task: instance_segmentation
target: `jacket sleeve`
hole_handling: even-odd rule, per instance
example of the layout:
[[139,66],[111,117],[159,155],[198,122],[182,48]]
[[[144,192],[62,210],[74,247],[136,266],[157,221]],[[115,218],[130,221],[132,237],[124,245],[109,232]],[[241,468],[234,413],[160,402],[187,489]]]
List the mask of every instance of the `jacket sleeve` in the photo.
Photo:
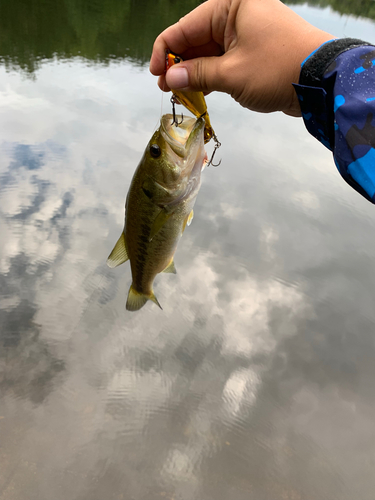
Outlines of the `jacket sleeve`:
[[302,64],[299,83],[294,85],[299,101],[304,122],[308,131],[329,149],[333,152],[335,164],[345,181],[371,202],[375,204],[375,46],[360,40],[347,38],[326,42],[309,56]]

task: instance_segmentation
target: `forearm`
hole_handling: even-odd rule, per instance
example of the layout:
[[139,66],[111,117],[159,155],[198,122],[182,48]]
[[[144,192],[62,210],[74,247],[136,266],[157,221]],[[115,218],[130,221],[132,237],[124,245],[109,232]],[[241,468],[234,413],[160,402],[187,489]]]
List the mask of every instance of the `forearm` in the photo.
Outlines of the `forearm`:
[[326,43],[310,56],[302,66],[299,82],[295,87],[298,96],[303,118],[308,131],[333,152],[336,165],[343,178],[355,189],[369,200],[375,202],[375,47],[363,41],[354,39],[341,39]]

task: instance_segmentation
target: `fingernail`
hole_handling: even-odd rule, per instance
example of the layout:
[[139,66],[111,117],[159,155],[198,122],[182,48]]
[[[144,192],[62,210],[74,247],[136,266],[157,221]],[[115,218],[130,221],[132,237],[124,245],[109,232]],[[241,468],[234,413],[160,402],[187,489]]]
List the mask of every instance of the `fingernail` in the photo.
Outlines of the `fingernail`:
[[166,77],[167,85],[171,88],[179,89],[181,88],[188,87],[189,83],[188,73],[185,67],[180,67],[179,65],[175,65],[167,71]]

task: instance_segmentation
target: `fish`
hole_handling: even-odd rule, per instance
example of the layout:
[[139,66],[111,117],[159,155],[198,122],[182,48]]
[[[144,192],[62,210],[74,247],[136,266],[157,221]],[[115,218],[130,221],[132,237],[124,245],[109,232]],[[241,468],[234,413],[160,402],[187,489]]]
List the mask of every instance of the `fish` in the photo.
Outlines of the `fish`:
[[130,185],[125,204],[125,222],[123,231],[107,260],[108,267],[113,268],[129,260],[131,269],[132,281],[127,297],[126,310],[136,311],[142,308],[149,299],[162,309],[153,291],[153,283],[157,273],[176,273],[174,255],[179,241],[187,225],[190,225],[193,215],[193,208],[201,183],[201,172],[207,160],[204,144],[205,119],[201,118],[184,117],[178,125],[172,123],[172,114],[166,114],[161,117],[160,126],[152,136],[136,169]]
[[[182,105],[183,105],[198,118],[204,118],[205,122],[204,138],[204,142],[207,143],[213,138],[217,144],[218,142],[216,135],[212,127],[209,116],[205,99],[203,92],[187,91],[171,89],[173,94]],[[166,49],[166,71],[174,65],[184,61],[179,55],[175,54],[168,49]]]

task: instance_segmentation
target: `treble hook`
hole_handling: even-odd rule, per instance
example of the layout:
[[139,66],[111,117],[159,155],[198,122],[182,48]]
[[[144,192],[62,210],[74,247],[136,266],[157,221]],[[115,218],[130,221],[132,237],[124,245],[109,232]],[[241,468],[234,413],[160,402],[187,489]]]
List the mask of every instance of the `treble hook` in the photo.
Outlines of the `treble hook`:
[[171,125],[175,124],[176,126],[176,127],[182,124],[183,120],[183,114],[181,114],[181,120],[179,123],[177,119],[176,120],[175,104],[178,102],[175,95],[173,94],[170,100],[171,104],[172,102],[172,107],[173,119]]
[[211,157],[209,161],[206,166],[206,167],[210,166],[217,167],[221,164],[221,158],[218,164],[213,164],[213,159],[217,150],[221,145],[221,144],[217,138],[216,134],[214,132],[213,137],[215,144],[214,149]]

